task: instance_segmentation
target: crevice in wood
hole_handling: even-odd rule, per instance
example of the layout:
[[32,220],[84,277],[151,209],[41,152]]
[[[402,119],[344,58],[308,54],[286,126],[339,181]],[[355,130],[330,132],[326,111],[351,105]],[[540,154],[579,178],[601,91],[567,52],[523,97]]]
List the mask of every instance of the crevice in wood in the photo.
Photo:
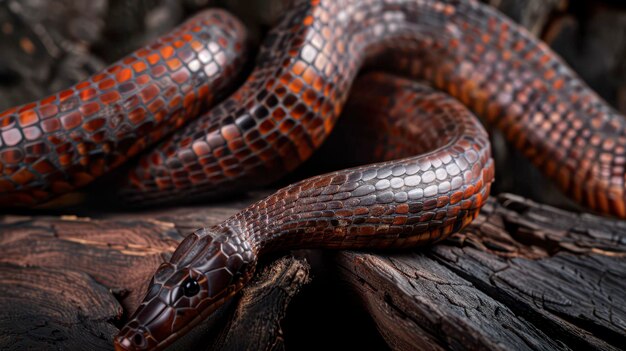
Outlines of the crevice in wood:
[[[483,333],[496,333],[501,340],[511,340],[513,333],[530,349],[554,348],[567,349],[617,350],[626,343],[626,298],[623,293],[626,276],[626,263],[622,258],[625,251],[626,227],[623,222],[590,215],[580,215],[538,204],[516,196],[506,194],[491,200],[474,224],[449,240],[428,250],[404,254],[392,254],[387,257],[361,253],[338,253],[337,260],[344,278],[354,286],[389,343],[405,345],[399,348],[422,346],[423,340],[437,341],[438,347],[455,348],[457,341],[446,339],[445,325],[462,323],[466,334],[472,334],[476,344],[465,344],[465,348],[501,348],[490,344],[480,337]],[[467,307],[491,305],[494,325],[482,326],[471,311],[485,307]],[[412,320],[411,335],[398,334],[392,330],[393,321],[405,318]],[[443,325],[424,319],[433,314],[440,315],[440,320],[462,318],[448,321]],[[597,254],[605,248],[611,248],[609,254]],[[458,338],[459,330],[450,333]],[[515,323],[518,327],[510,328],[509,323]],[[390,342],[390,338],[403,340]],[[480,301],[473,306],[470,301]],[[458,291],[465,291],[461,298]],[[424,339],[423,333],[431,334]]]

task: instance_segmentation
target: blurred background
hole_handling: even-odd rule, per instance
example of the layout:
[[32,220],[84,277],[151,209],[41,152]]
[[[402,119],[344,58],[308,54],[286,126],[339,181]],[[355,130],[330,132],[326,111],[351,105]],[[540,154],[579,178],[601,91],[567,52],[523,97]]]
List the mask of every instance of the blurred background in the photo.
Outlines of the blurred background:
[[[0,0],[0,110],[45,96],[82,80],[170,29],[192,14],[207,6],[226,7],[245,21],[258,44],[263,35],[295,0],[89,0]],[[484,0],[502,11],[548,43],[595,90],[617,109],[626,114],[626,3],[622,0]],[[373,325],[351,296],[349,291],[337,290],[333,274],[324,268],[322,255],[307,257],[312,261],[314,280],[294,301],[284,325],[286,346],[293,349],[315,349],[332,345],[340,347],[377,349],[386,347]],[[500,134],[492,129],[491,133],[497,167],[497,179],[494,192],[511,192],[565,208],[577,208],[549,183],[517,152],[508,146]],[[289,182],[320,172],[320,155],[282,182]],[[310,335],[324,335],[327,339],[314,338]]]

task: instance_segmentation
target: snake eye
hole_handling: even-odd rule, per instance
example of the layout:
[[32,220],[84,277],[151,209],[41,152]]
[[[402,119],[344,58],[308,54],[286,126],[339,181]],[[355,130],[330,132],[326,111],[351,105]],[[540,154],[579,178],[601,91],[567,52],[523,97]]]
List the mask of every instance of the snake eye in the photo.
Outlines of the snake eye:
[[138,347],[144,347],[146,343],[146,340],[143,334],[139,332],[137,332],[132,339],[133,343]]
[[200,285],[199,284],[196,280],[192,278],[187,278],[182,284],[183,292],[185,296],[190,297],[194,296],[199,293],[200,289]]

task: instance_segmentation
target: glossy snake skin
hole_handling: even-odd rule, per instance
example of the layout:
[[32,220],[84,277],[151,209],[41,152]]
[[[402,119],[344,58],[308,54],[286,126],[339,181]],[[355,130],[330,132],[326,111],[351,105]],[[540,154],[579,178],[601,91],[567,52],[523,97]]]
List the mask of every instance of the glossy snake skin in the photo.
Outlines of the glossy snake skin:
[[[398,132],[398,138],[381,144],[385,157],[394,158],[404,154],[416,153],[421,155],[339,171],[304,180],[280,190],[215,227],[198,230],[183,241],[169,262],[162,265],[157,272],[144,302],[117,338],[117,349],[150,349],[163,346],[184,333],[235,293],[250,279],[258,256],[271,251],[310,247],[339,249],[412,247],[436,242],[468,225],[475,217],[488,195],[493,176],[493,166],[487,134],[477,119],[460,103],[445,95],[410,81],[382,74],[362,78],[355,87],[349,109],[354,114],[385,121],[391,132]],[[197,287],[197,293],[190,292],[190,283]],[[410,145],[407,150],[396,146]]]
[[382,74],[368,75],[355,85],[349,105],[350,113],[381,121],[388,138],[377,138],[376,155],[386,161],[323,175],[294,184],[255,204],[215,227],[200,229],[185,239],[170,259],[155,274],[144,302],[114,340],[117,350],[159,349],[167,346],[236,294],[252,276],[258,257],[272,251],[299,248],[399,248],[434,243],[471,223],[488,195],[494,169],[485,132],[463,105],[497,127],[572,198],[599,212],[626,218],[625,194],[626,132],[624,119],[597,96],[541,42],[491,8],[472,0],[301,0],[266,37],[257,57],[256,66],[244,84],[229,98],[209,109],[234,81],[245,59],[245,32],[239,22],[220,10],[203,13],[154,45],[141,50],[85,82],[49,98],[0,113],[0,203],[34,205],[81,186],[117,166],[190,119],[194,119],[141,157],[121,192],[129,201],[149,204],[198,199],[271,182],[297,167],[327,138],[342,111],[357,74],[363,69],[379,69],[426,81],[458,100],[403,79]]
[[[138,169],[133,172],[126,194],[141,201],[163,201],[215,194],[237,185],[260,184],[296,167],[327,137],[342,109],[355,76],[362,66],[382,68],[425,80],[452,95],[500,129],[568,193],[593,209],[624,217],[624,120],[590,90],[543,44],[492,9],[472,0],[312,0],[299,3],[268,36],[257,59],[257,66],[244,85],[234,95],[143,158]],[[391,136],[381,148],[381,156],[388,159],[436,149],[423,155],[350,169],[308,179],[279,191],[214,227],[198,230],[183,241],[169,262],[163,264],[156,273],[143,303],[115,339],[118,350],[160,349],[177,339],[240,290],[254,272],[257,257],[271,251],[298,248],[401,248],[436,242],[467,225],[478,212],[493,180],[493,166],[484,130],[455,101],[402,80],[377,75],[358,82],[354,90],[354,110],[383,119]]]
[[132,200],[149,203],[190,199],[219,194],[232,188],[268,183],[298,166],[323,142],[332,129],[355,76],[362,65],[382,68],[427,81],[460,100],[473,111],[503,131],[507,138],[575,200],[599,212],[626,218],[625,194],[626,128],[624,119],[592,91],[544,44],[490,7],[470,0],[347,0],[335,1],[302,1],[267,37],[261,49],[256,68],[238,92],[146,156],[128,178],[130,183],[123,192]]
[[240,22],[222,10],[209,10],[194,17],[153,44],[137,51],[102,72],[59,93],[35,102],[12,108],[0,113],[0,206],[32,206],[87,184],[97,177],[116,167],[205,110],[227,92],[235,79],[224,77],[236,77],[241,68],[245,55],[246,32]]

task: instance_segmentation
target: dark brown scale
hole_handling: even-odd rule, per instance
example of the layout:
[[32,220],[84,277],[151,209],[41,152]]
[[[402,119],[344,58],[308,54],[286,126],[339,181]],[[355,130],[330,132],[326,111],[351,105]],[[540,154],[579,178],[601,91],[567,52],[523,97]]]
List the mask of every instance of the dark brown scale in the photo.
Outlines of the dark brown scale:
[[151,45],[140,49],[87,80],[53,96],[0,112],[0,206],[32,206],[87,184],[96,178],[116,167],[211,106],[229,90],[240,70],[245,56],[246,33],[241,23],[223,10],[209,10],[198,15]]
[[365,64],[427,80],[437,87],[458,98],[476,113],[505,132],[506,136],[538,166],[576,200],[599,212],[625,217],[626,129],[624,119],[592,91],[548,48],[523,29],[489,7],[472,0],[364,0],[304,1],[271,32],[261,50],[256,69],[245,84],[235,95],[143,158],[139,167],[129,175],[129,185],[122,191],[133,201],[147,203],[188,200],[271,182],[301,164],[323,141],[331,131],[356,72]]
[[414,42],[412,46],[400,41],[388,45],[389,54],[379,65],[410,76],[426,80],[457,98],[489,123],[499,128],[513,145],[523,152],[530,160],[575,200],[595,211],[626,218],[625,192],[626,170],[626,120],[590,89],[543,43],[539,42],[530,34],[501,16],[494,16],[494,9],[470,3],[461,2],[455,6],[445,6],[453,19],[446,21],[444,30],[439,33],[429,33],[429,40]]
[[[267,183],[299,165],[324,141],[333,127],[360,66],[378,67],[425,79],[451,94],[505,132],[510,139],[580,201],[595,209],[624,217],[624,154],[626,150],[624,120],[587,88],[546,46],[530,36],[527,32],[485,5],[471,0],[304,0],[270,33],[259,54],[257,66],[245,84],[233,96],[142,159],[124,192],[131,199],[150,203],[214,195],[232,188]],[[494,173],[485,131],[458,102],[408,82],[376,74],[357,83],[350,108],[358,114],[370,114],[380,120],[390,138],[379,137],[373,153],[389,161],[318,176],[290,186],[257,203],[219,225],[196,232],[182,243],[170,262],[159,268],[147,299],[116,339],[117,349],[161,348],[174,341],[231,297],[250,279],[258,256],[270,251],[307,247],[336,248],[398,248],[433,243],[464,227],[475,217],[487,196]],[[197,283],[201,289],[192,297],[181,297],[180,288]],[[406,158],[408,152],[426,154]]]
[[[234,95],[142,158],[139,165],[129,176],[129,186],[122,191],[128,200],[146,203],[188,200],[248,186],[271,182],[301,164],[326,138],[332,129],[345,101],[353,80],[362,64],[374,55],[381,44],[412,32],[409,28],[393,27],[398,18],[381,16],[396,6],[392,3],[377,9],[375,1],[348,2],[316,1],[311,2],[301,1],[289,16],[269,34],[260,51],[256,67],[246,82]],[[389,28],[381,32],[374,22]],[[360,17],[371,18],[364,22]]]
[[[356,84],[348,109],[353,116],[368,115],[367,119],[381,121],[393,133],[398,132],[404,137],[381,144],[383,158],[395,160],[334,172],[308,179],[287,187],[242,211],[219,225],[197,231],[183,241],[169,262],[163,264],[156,274],[148,296],[116,340],[116,348],[133,350],[161,348],[186,332],[238,291],[251,278],[258,256],[273,251],[312,247],[338,249],[411,247],[437,242],[472,222],[488,196],[493,176],[493,167],[487,135],[480,123],[464,106],[449,97],[413,82],[377,73],[362,79]],[[405,149],[395,149],[398,144],[411,145]],[[199,286],[189,294],[186,286]],[[415,153],[422,155],[397,159]]]

